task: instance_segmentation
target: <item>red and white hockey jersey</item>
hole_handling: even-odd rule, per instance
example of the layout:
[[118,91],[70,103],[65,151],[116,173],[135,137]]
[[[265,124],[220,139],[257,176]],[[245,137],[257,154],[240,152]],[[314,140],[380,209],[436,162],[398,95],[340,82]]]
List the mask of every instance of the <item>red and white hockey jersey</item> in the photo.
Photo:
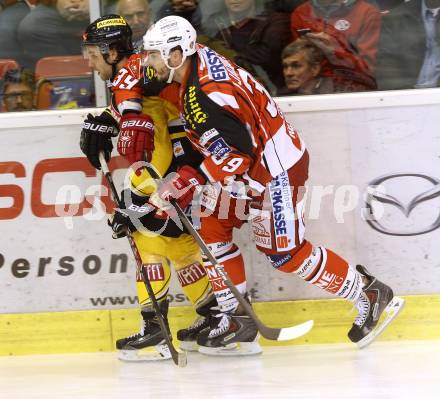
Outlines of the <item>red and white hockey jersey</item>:
[[213,182],[222,182],[229,177],[241,174],[249,183],[250,187],[262,193],[267,183],[284,171],[292,167],[304,154],[305,146],[298,134],[288,122],[267,90],[246,71],[207,47],[197,44],[197,52],[191,59],[191,66],[180,87],[180,109],[186,121],[187,133],[192,143],[206,157],[199,168]]

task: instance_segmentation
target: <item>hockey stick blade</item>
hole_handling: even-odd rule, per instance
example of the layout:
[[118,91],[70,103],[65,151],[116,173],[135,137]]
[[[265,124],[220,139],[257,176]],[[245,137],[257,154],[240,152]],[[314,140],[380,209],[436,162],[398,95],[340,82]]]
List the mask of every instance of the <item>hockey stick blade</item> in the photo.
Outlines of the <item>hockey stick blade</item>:
[[[143,267],[143,263],[135,242],[130,231],[127,230],[126,235],[133,253],[138,269],[142,271],[143,281],[152,304],[159,323],[160,328],[164,337],[166,343],[170,351],[171,356],[175,364],[180,367],[185,367],[187,363],[186,353],[177,351],[172,343],[172,338],[169,332],[169,329],[162,314],[158,303],[156,299],[148,277],[147,272]],[[103,152],[99,152],[99,159],[102,171],[109,185],[114,200],[119,207],[121,203],[117,190],[115,186]]]
[[[283,341],[295,339],[309,332],[314,324],[313,320],[310,320],[301,324],[283,328],[275,328],[269,327],[262,323],[249,303],[244,298],[232,282],[222,266],[216,261],[215,267],[217,271],[222,277],[225,283],[237,299],[239,303],[243,306],[246,312],[253,320],[262,336],[267,339],[277,341]],[[212,260],[216,260],[214,256]]]
[[[262,324],[259,328],[259,330],[263,336],[269,339],[271,339],[267,337],[274,333],[273,340],[282,341],[292,340],[300,337],[308,333],[312,328],[314,324],[313,320],[309,320],[299,325],[277,329],[273,328],[267,329],[268,328]],[[265,335],[262,331],[266,329],[268,331],[264,331]],[[276,330],[278,335],[274,335]]]

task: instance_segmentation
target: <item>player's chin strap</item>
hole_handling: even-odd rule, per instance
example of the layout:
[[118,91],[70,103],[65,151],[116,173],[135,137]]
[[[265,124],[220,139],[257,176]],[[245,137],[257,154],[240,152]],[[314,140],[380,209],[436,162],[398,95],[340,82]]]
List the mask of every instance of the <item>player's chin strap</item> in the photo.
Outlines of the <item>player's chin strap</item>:
[[187,57],[185,56],[187,55],[183,55],[182,58],[182,59],[179,65],[175,67],[171,67],[168,62],[169,58],[165,59],[164,60],[165,64],[170,71],[170,73],[167,80],[167,83],[171,83],[173,80],[174,74],[176,69],[180,68],[184,63]]
[[175,70],[175,68],[171,68],[170,71],[169,78],[168,76],[167,83],[171,83],[172,82]]

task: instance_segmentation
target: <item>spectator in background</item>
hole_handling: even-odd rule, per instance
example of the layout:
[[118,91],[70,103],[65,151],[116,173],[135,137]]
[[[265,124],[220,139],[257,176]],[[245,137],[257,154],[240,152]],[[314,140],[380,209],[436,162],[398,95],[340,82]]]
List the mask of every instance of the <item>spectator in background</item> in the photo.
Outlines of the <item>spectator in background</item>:
[[377,72],[376,73],[379,89],[383,90],[440,87],[440,0],[412,0],[390,11],[389,15],[383,16],[383,23],[379,47]]
[[167,0],[163,6],[157,11],[156,21],[164,17],[172,15],[177,15],[186,19],[191,23],[198,32],[202,30],[202,14],[197,0]]
[[[326,74],[326,66],[331,63],[331,57],[327,58],[325,52],[316,43],[322,39],[304,37],[298,39],[286,46],[281,55],[285,83],[285,87],[279,91],[278,95],[315,94],[324,94],[373,90],[376,88],[374,80],[369,76],[362,73],[358,70],[345,66],[338,65],[333,68],[338,73]],[[356,63],[350,63],[350,65],[356,65]]]
[[119,0],[116,9],[116,13],[124,17],[131,28],[133,33],[132,37],[133,45],[135,52],[141,52],[143,43],[142,39],[147,30],[150,26],[152,22],[148,0]]
[[271,92],[275,92],[277,88],[281,88],[284,84],[281,65],[279,61],[282,49],[290,41],[289,14],[265,10],[263,1],[257,0],[224,0],[225,11],[212,15],[203,30],[209,35],[221,40],[239,55],[233,59],[238,64],[253,72]]
[[23,19],[18,28],[18,37],[24,51],[26,58],[25,65],[31,68],[34,67],[39,58],[50,56],[71,55],[81,54],[81,40],[82,34],[89,21],[89,0],[40,0],[40,3]]
[[29,111],[33,109],[33,103],[35,87],[35,78],[32,72],[28,70],[20,68],[21,69],[11,69],[6,72],[3,79],[2,92],[2,110],[8,112]]
[[278,95],[313,94],[318,94],[321,87],[321,83],[319,77],[324,59],[323,52],[307,40],[300,38],[291,43],[284,48],[281,57],[283,70],[283,74],[285,82],[285,87],[278,91]]
[[214,14],[215,14],[223,10],[224,10],[224,0],[199,0],[199,5],[202,15],[202,26],[205,26],[206,21]]
[[18,26],[21,21],[30,11],[33,6],[27,1],[12,1],[12,5],[10,0],[3,0],[3,9],[0,13],[0,59],[14,59],[21,65],[25,64],[23,49],[17,37]]
[[377,7],[373,6],[364,0],[307,0],[305,3],[297,7],[291,14],[291,31],[293,40],[299,37],[303,29],[308,29],[314,32],[323,32],[334,37],[345,49],[346,52],[350,52],[358,55],[364,59],[368,66],[372,75],[375,69],[378,43],[379,39],[381,22],[381,14]]
[[305,2],[305,0],[266,0],[265,3],[266,4],[266,8],[274,10],[274,11],[285,12],[291,13],[296,7]]
[[[209,47],[226,57],[234,59],[238,56],[237,52],[226,46],[223,41],[211,36],[207,35],[201,24],[202,16],[204,19],[207,15],[209,17],[215,13],[214,10],[224,9],[224,0],[165,0],[166,4],[162,4],[157,13],[156,19],[171,15],[178,15],[188,20],[191,24],[197,28],[197,34],[198,42]],[[155,3],[155,0],[153,0],[150,5]],[[220,3],[222,7],[218,7]]]

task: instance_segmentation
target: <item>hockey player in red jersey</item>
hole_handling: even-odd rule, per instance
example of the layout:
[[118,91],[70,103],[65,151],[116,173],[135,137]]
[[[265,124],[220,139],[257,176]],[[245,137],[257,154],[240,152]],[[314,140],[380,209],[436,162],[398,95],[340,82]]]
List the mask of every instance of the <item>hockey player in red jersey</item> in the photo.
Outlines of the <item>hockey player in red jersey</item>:
[[[158,95],[164,85],[154,79],[152,69],[143,66],[139,55],[133,54],[131,29],[120,15],[107,15],[96,20],[87,27],[83,39],[83,52],[91,68],[97,71],[102,79],[107,80],[112,92],[111,104],[101,115],[95,116],[89,114],[83,126],[80,147],[95,168],[100,168],[98,153],[103,151],[108,161],[113,147],[111,137],[118,134],[117,151],[131,164],[138,158],[143,158],[145,151],[150,162],[161,175],[174,170],[181,164],[194,163],[198,165],[202,158],[192,148],[186,137],[177,107],[171,102],[161,99]],[[199,330],[207,326],[204,314],[216,303],[203,267],[200,251],[193,238],[173,222],[157,218],[154,212],[154,207],[145,205],[155,188],[153,184],[144,184],[152,179],[146,170],[130,174],[129,185],[123,192],[123,209],[115,209],[111,222],[114,238],[123,237],[128,227],[131,231],[161,310],[167,321],[168,305],[167,295],[171,276],[170,263],[174,267],[183,290],[202,318],[189,328],[178,331],[177,335],[183,349],[190,349]],[[169,352],[141,277],[141,270],[136,271],[136,281],[139,303],[141,307],[142,326],[140,332],[129,337],[118,339],[115,344],[123,360],[144,360],[170,358]],[[155,348],[159,351],[160,356],[150,353],[138,353],[139,349]]]
[[[361,265],[352,267],[346,260],[327,248],[314,245],[305,238],[303,187],[308,177],[309,155],[305,145],[298,133],[287,121],[265,88],[247,72],[207,47],[196,43],[196,32],[189,22],[180,17],[170,16],[160,20],[149,29],[144,37],[144,62],[155,69],[159,80],[170,82],[178,87],[180,111],[185,119],[187,133],[192,143],[205,158],[198,168],[187,167],[178,172],[149,201],[155,205],[170,210],[163,202],[174,197],[183,208],[191,201],[191,195],[199,191],[199,186],[206,184],[221,184],[227,189],[240,182],[248,197],[248,221],[252,225],[257,248],[266,255],[273,267],[282,272],[293,274],[333,295],[349,300],[355,304],[359,312],[347,336],[361,347],[370,343],[386,324],[378,324],[379,316],[385,312],[387,323],[396,316],[403,303],[402,299],[394,296],[392,289],[377,279]],[[229,353],[231,347],[256,341],[258,335],[255,325],[241,310],[228,288],[218,283],[219,278],[205,258],[204,263],[222,312],[212,317],[210,329],[201,332],[197,340],[201,352],[215,354]],[[232,241],[232,228],[240,224],[237,218],[221,219],[218,206],[212,215],[201,219],[201,234],[238,288],[245,294],[246,286],[243,260],[238,248]],[[230,190],[233,197],[237,192],[235,188]]]

